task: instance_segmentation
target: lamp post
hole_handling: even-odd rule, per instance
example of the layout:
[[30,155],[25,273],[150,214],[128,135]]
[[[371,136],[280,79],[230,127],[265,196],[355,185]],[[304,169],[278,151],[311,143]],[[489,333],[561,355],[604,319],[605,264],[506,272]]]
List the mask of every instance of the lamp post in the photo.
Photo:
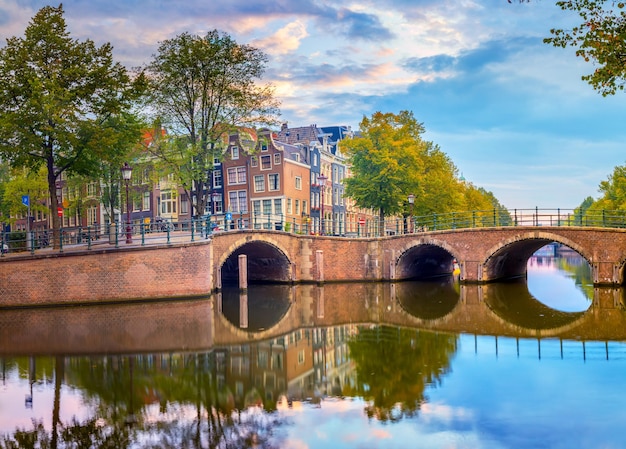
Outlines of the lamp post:
[[126,221],[126,243],[128,244],[132,243],[132,234],[131,221],[130,217],[131,211],[129,199],[129,182],[131,178],[132,172],[132,168],[126,161],[121,169],[123,178],[125,183],[126,191],[126,209],[127,214]]
[[320,186],[321,195],[320,216],[320,234],[324,236],[324,190],[325,184],[328,178],[325,175],[321,174],[318,177],[318,182]]
[[413,214],[413,208],[415,199],[415,195],[413,194],[409,194],[408,197],[409,206],[410,210],[409,218],[410,222],[409,227],[409,232],[412,233],[413,231],[413,226],[412,222],[413,222],[412,218]]

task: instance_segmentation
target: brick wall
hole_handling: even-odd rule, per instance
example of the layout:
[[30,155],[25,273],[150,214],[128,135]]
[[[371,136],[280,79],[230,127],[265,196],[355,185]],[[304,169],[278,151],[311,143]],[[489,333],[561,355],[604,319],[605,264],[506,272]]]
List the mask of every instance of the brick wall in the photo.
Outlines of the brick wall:
[[97,250],[61,254],[45,257],[5,258],[0,264],[0,307],[23,306],[33,306],[45,304],[74,304],[80,302],[96,303],[106,301],[118,301],[202,295],[210,293],[213,285],[211,274],[211,248],[210,241],[181,246],[163,246]]

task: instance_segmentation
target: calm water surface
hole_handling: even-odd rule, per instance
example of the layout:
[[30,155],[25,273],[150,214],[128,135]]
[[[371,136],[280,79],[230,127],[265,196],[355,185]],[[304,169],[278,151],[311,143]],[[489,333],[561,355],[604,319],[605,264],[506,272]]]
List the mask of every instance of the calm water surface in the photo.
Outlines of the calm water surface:
[[231,290],[213,298],[145,304],[36,310],[0,311],[0,448],[17,447],[239,448],[248,447],[279,448],[626,448],[623,425],[626,420],[626,316],[622,289],[592,289],[588,267],[576,258],[532,258],[527,281],[483,286],[461,286],[450,279],[435,283],[369,284],[251,288],[247,296]]

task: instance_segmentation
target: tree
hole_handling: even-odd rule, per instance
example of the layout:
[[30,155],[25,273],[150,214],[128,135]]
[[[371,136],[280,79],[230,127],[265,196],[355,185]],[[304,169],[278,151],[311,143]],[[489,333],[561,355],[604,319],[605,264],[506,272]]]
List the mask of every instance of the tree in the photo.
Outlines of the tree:
[[[240,127],[249,127],[274,124],[278,113],[278,103],[274,98],[273,88],[268,85],[260,86],[256,84],[264,73],[267,56],[257,48],[237,43],[227,34],[214,30],[202,37],[184,33],[161,43],[157,53],[145,71],[151,83],[149,103],[158,116],[157,122],[167,127],[168,135],[150,147],[150,151],[168,166],[190,198],[193,216],[202,216],[209,202],[211,191],[211,177],[215,158],[221,158],[225,139],[229,133]],[[162,137],[159,125],[155,137]]]
[[4,155],[13,166],[35,170],[42,166],[46,166],[48,190],[55,238],[62,223],[56,212],[58,205],[57,184],[63,172],[88,175],[98,171],[102,161],[119,159],[129,146],[139,142],[141,125],[132,111],[133,102],[141,92],[144,79],[140,76],[133,81],[123,66],[113,61],[111,45],[106,44],[98,48],[90,39],[80,42],[71,38],[66,29],[62,6],[56,7],[47,6],[38,11],[26,29],[24,38],[11,37],[0,51],[0,107],[3,112],[0,116],[0,155]]
[[342,142],[342,149],[346,152],[353,176],[345,179],[346,195],[354,200],[358,207],[378,210],[380,222],[384,221],[385,216],[392,215],[403,211],[408,194],[417,188],[416,174],[423,170],[419,155],[426,149],[427,143],[422,140],[421,135],[424,131],[423,125],[415,120],[412,112],[403,111],[398,114],[376,112],[370,118],[364,117],[360,124],[360,136]]
[[544,42],[560,48],[572,47],[576,48],[576,55],[596,64],[596,68],[591,74],[585,75],[581,78],[586,81],[604,96],[615,94],[618,90],[623,91],[626,77],[626,14],[625,10],[626,3],[619,1],[568,0],[570,1],[557,1],[557,5],[563,10],[568,10],[577,12],[582,20],[581,24],[574,27],[570,30],[556,29],[551,30],[552,37],[544,39]]

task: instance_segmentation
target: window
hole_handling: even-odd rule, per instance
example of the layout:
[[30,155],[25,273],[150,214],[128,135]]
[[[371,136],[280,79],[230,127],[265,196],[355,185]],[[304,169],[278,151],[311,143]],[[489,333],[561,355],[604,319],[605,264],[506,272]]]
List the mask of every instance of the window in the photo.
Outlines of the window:
[[291,198],[288,198],[287,201],[287,214],[292,214],[292,202]]
[[246,170],[245,166],[236,167],[228,168],[227,174],[228,178],[228,185],[246,184]]
[[87,195],[90,196],[96,196],[97,194],[97,187],[96,183],[89,183],[87,186]]
[[233,146],[231,149],[231,156],[233,160],[235,160],[239,159],[239,149],[237,146]]
[[180,210],[181,214],[188,214],[189,212],[189,203],[187,195],[183,195],[182,197],[181,195],[181,205]]
[[282,200],[280,199],[274,199],[274,213],[277,214],[281,214],[282,216]]
[[261,151],[264,152],[268,151],[268,147],[266,143],[263,143],[261,146]]
[[298,215],[300,214],[300,202],[297,198],[295,201],[295,214]]
[[173,191],[161,192],[161,214],[169,214],[176,213],[176,195]]
[[306,200],[302,200],[302,213],[305,214],[307,213],[307,202]]
[[256,200],[252,202],[253,207],[253,211],[254,215],[257,215],[261,213],[261,204],[260,200]]
[[97,206],[89,206],[87,212],[87,216],[88,222],[87,220],[88,227],[97,223],[98,214],[97,213]]
[[221,170],[213,170],[212,175],[213,173],[213,187],[216,188],[221,188],[222,186],[222,174]]
[[300,176],[296,176],[295,179],[295,189],[300,190],[302,190],[302,180]]
[[221,194],[216,194],[218,195],[212,195],[213,211],[214,214],[222,213],[224,209],[223,208],[223,198]]
[[252,156],[251,159],[251,167],[257,167],[258,165],[258,157],[256,156]]
[[281,162],[281,154],[279,153],[275,153],[274,156],[274,165],[279,165]]
[[270,155],[265,155],[261,156],[261,168],[262,170],[266,170],[271,169],[271,159]]
[[150,210],[150,205],[151,207],[150,200],[150,193],[149,191],[143,193],[142,210],[146,211]]
[[263,214],[264,214],[268,215],[272,213],[271,206],[272,208],[272,201],[270,200],[263,200]]
[[243,213],[247,213],[247,194],[245,190],[239,191],[229,191],[229,206],[231,211],[235,213],[239,212]]
[[269,174],[268,177],[268,187],[269,191],[275,191],[280,190],[279,178],[279,174],[274,173],[276,174]]
[[264,175],[255,175],[254,178],[254,191],[257,192],[264,192],[265,190],[265,179]]

